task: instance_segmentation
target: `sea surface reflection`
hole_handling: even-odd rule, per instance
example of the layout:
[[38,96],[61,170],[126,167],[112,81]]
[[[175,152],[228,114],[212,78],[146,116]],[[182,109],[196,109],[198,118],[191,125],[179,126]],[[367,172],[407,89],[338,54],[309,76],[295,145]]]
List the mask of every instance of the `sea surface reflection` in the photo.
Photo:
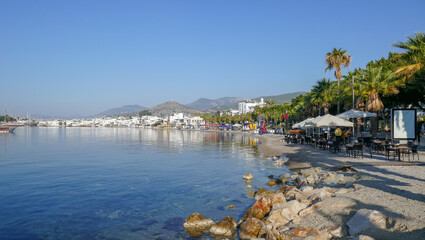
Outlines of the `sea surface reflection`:
[[[122,128],[18,128],[14,134],[0,134],[0,239],[189,239],[182,227],[185,218],[193,212],[198,212],[217,221],[229,216],[239,219],[254,200],[245,196],[248,192],[242,179],[243,174],[252,172],[255,178],[252,184],[254,188],[263,187],[268,181],[267,175],[282,173],[285,169],[275,167],[271,161],[264,160],[256,148],[257,140],[249,135],[214,132]],[[235,209],[229,209],[228,205],[234,205]]]

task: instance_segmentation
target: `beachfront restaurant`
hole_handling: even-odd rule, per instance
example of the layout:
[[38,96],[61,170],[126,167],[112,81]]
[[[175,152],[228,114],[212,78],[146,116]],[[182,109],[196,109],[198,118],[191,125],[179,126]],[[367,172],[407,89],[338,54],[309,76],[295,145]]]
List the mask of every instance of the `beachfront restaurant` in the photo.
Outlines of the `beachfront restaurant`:
[[[397,160],[401,160],[401,157],[410,159],[410,154],[413,158],[417,153],[417,146],[414,142],[415,138],[415,130],[411,130],[412,126],[414,127],[416,123],[416,112],[411,113],[408,111],[400,110],[399,117],[394,120],[392,118],[391,126],[395,126],[392,132],[384,131],[378,132],[378,124],[377,117],[375,113],[366,112],[354,110],[350,110],[335,116],[329,114],[314,118],[310,118],[293,125],[293,130],[288,133],[285,137],[286,143],[296,143],[312,145],[317,148],[326,149],[334,153],[341,152],[341,149],[345,149],[347,155],[354,157],[363,157],[365,150],[371,157],[375,154],[384,154],[388,160],[392,157]],[[406,126],[410,128],[410,137],[403,136],[399,137],[393,133],[397,133],[397,126]],[[405,134],[406,128],[398,131],[401,134]],[[393,121],[404,121],[401,123],[396,123]]]

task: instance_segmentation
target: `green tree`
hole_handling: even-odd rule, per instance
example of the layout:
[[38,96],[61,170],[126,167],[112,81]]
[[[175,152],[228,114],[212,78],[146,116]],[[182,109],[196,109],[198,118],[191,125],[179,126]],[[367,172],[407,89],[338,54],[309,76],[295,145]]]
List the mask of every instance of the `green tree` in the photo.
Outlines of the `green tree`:
[[141,117],[142,116],[150,116],[153,114],[148,110],[143,110],[139,112],[139,116]]
[[386,96],[396,94],[400,91],[396,88],[402,84],[394,78],[394,73],[390,70],[384,70],[382,66],[377,67],[371,66],[367,66],[366,70],[362,71],[362,74],[365,76],[361,82],[363,93],[367,95],[367,99],[366,108],[369,111],[378,112],[385,107],[380,97],[381,95]]
[[393,46],[398,47],[406,51],[407,52],[400,54],[400,58],[405,61],[405,64],[397,69],[395,73],[400,76],[403,76],[404,79],[409,80],[417,73],[424,70],[425,64],[425,33],[416,33],[412,36],[408,36],[406,42],[402,42],[400,41],[393,44]]
[[342,76],[342,71],[341,67],[349,67],[351,64],[351,57],[348,53],[347,55],[347,50],[338,49],[334,48],[332,52],[328,52],[326,55],[325,62],[327,65],[325,72],[329,70],[335,70],[334,74],[337,79],[338,83],[338,96],[337,109],[337,113],[341,112],[340,111],[340,83]]
[[271,107],[275,105],[276,105],[276,101],[272,99],[269,99],[265,101],[265,103],[267,107]]

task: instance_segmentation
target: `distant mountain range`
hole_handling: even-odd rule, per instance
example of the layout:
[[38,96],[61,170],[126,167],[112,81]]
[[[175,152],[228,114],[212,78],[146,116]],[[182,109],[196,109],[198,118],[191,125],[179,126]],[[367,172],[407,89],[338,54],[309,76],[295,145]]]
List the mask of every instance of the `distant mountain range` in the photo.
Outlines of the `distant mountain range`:
[[148,108],[138,105],[125,105],[120,107],[110,109],[102,112],[96,115],[97,116],[109,116],[118,115],[126,113],[140,112],[139,111],[147,109]]
[[[138,113],[143,110],[148,110],[154,115],[160,116],[164,117],[171,113],[182,113],[192,115],[198,112],[206,112],[223,111],[231,109],[238,109],[238,103],[247,100],[241,97],[222,97],[224,98],[213,99],[201,98],[194,102],[189,104],[183,105],[179,103],[172,101],[166,102],[153,107],[148,109],[145,107],[138,105],[127,105],[120,107],[110,109],[102,112],[95,116],[112,116],[116,115],[127,116],[138,116]],[[269,96],[264,96],[255,98],[252,100],[260,101],[260,97],[264,99],[264,101],[271,99],[271,100],[275,100],[277,104],[282,104],[286,102],[291,102],[292,99],[306,93],[304,92],[296,92],[292,93],[288,93],[279,95]]]
[[213,99],[201,98],[194,102],[189,104],[186,104],[187,107],[201,111],[205,111],[214,108],[221,106],[226,106],[241,102],[247,99],[240,97],[222,97],[224,98]]

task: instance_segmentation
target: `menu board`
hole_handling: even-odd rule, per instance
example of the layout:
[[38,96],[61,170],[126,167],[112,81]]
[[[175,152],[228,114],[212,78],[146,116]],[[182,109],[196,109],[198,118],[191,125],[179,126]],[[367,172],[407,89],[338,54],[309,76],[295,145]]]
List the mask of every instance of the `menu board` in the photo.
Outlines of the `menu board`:
[[392,109],[391,119],[391,123],[392,139],[397,140],[414,140],[416,136],[415,137],[416,131],[416,109]]

